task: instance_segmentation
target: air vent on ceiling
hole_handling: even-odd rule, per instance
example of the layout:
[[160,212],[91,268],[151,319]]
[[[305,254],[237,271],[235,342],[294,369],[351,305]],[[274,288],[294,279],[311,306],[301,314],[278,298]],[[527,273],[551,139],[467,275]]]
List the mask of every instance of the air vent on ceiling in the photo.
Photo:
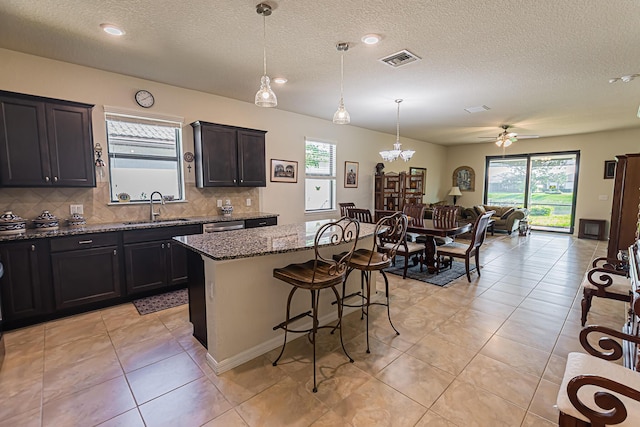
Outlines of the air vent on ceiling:
[[422,59],[421,58],[407,50],[403,50],[398,52],[381,59],[379,60],[395,68],[417,61]]

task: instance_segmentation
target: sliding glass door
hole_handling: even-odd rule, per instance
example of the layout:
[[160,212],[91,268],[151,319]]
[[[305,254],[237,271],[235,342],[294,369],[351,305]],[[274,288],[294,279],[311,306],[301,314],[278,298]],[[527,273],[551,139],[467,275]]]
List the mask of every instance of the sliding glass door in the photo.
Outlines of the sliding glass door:
[[485,204],[490,205],[525,207],[529,209],[529,222],[533,228],[554,231],[573,233],[575,210],[575,194],[577,187],[579,152],[563,152],[516,155],[501,157],[487,157],[487,161],[485,185]]

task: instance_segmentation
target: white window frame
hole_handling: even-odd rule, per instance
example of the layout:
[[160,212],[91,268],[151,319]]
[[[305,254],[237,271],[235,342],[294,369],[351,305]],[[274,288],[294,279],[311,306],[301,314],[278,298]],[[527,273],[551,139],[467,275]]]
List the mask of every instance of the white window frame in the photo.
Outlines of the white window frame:
[[[170,162],[176,166],[176,170],[178,182],[176,182],[178,194],[174,194],[172,201],[186,201],[184,173],[182,162],[182,132],[183,118],[163,115],[141,114],[137,111],[131,111],[114,107],[109,107],[105,106],[105,125],[109,165],[109,179],[110,189],[109,191],[110,203],[116,203],[120,201],[117,197],[116,192],[113,188],[112,169],[114,158],[127,158],[143,160],[158,160]],[[111,144],[109,135],[108,122],[110,120],[127,122],[137,124],[144,124],[171,128],[175,130],[176,134],[175,145],[175,157],[144,155],[124,155],[121,153],[115,153],[110,150]],[[141,198],[133,194],[129,197],[131,202],[135,202],[148,203],[148,198]],[[150,188],[145,192],[147,197],[154,191],[159,191],[159,188]],[[162,195],[169,196],[167,193]]]
[[[332,142],[324,141],[314,138],[305,138],[305,213],[314,213],[336,211],[336,194],[337,148],[337,144]],[[309,144],[321,144],[330,147],[331,152],[330,164],[327,171],[321,171],[310,169],[307,165],[307,148]],[[308,194],[309,188],[309,184],[311,180],[318,180],[327,181],[330,193],[327,206],[323,208],[310,208],[307,206],[307,202],[310,195]]]

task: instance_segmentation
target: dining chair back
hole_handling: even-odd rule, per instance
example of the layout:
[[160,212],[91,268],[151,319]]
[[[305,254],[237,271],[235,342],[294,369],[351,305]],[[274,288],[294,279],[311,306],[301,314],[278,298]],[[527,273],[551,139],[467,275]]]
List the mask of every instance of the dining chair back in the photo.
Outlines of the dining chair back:
[[348,212],[347,216],[351,218],[355,219],[362,223],[374,223],[371,213],[369,209],[355,208],[349,208],[347,212]]
[[[395,265],[395,256],[399,255],[404,257],[403,279],[406,278],[408,268],[409,258],[414,254],[416,262],[419,262],[421,272],[425,261],[425,244],[413,242],[407,239],[407,226],[399,227],[389,230],[388,232],[379,234],[378,237],[379,241],[378,250],[384,252],[388,253]],[[408,223],[408,219],[407,215],[403,213],[402,215]]]
[[348,216],[348,210],[355,207],[355,203],[351,202],[344,202],[339,204],[341,214],[341,218],[342,217]]
[[405,204],[403,208],[403,213],[407,215],[410,219],[411,226],[420,227],[424,226],[424,213],[427,206],[421,203],[419,204]]

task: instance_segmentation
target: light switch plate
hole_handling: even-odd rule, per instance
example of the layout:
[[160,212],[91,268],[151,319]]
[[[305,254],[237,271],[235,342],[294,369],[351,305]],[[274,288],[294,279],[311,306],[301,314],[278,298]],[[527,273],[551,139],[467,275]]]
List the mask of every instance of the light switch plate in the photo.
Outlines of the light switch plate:
[[251,206],[251,200],[252,199],[248,198],[246,200],[246,206]]
[[222,207],[222,201],[223,200],[219,199],[217,201],[217,207]]
[[73,214],[81,214],[81,216],[84,212],[83,211],[83,205],[81,204],[78,204],[74,205],[70,205],[70,213]]

